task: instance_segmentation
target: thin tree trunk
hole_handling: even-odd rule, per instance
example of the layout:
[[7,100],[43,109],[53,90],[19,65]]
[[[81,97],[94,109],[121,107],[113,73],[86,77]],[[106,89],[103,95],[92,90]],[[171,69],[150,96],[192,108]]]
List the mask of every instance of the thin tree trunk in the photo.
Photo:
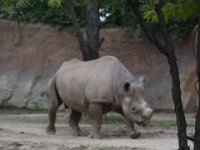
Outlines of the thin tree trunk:
[[64,0],[65,5],[67,6],[72,18],[72,21],[75,32],[79,42],[80,47],[82,54],[84,62],[85,61],[93,60],[94,59],[99,58],[99,48],[103,42],[104,39],[102,38],[99,42],[99,0],[93,1],[95,0],[87,0],[87,12],[86,10],[87,18],[87,23],[86,30],[87,40],[88,41],[84,40],[83,35],[80,28],[77,16],[75,10],[73,0]]
[[[200,150],[200,92],[198,87],[198,104],[197,113],[195,125],[195,129],[194,142],[194,150]],[[197,73],[198,81],[198,85],[200,85],[200,31],[199,33],[200,29],[200,2],[198,2],[197,1],[199,10],[198,14],[199,12],[198,17],[198,30],[197,45]]]
[[176,118],[178,133],[178,138],[179,150],[189,150],[190,148],[188,146],[187,142],[186,123],[183,108],[181,98],[181,94],[180,83],[179,74],[176,57],[175,56],[174,52],[175,51],[171,52],[169,58],[168,57],[168,62],[170,66],[170,72],[172,79],[172,95],[175,108]]
[[[170,72],[172,79],[172,96],[175,108],[176,117],[178,132],[178,137],[179,149],[182,150],[189,150],[189,148],[187,142],[187,137],[186,128],[187,126],[184,114],[182,102],[181,97],[181,92],[179,75],[179,71],[177,63],[177,59],[176,59],[174,47],[169,34],[167,28],[162,11],[159,4],[156,4],[155,6],[155,10],[157,14],[159,22],[162,32],[165,43],[163,49],[166,49],[164,54],[167,56],[168,62],[170,66]],[[159,50],[162,51],[164,50]]]
[[88,57],[87,55],[86,60],[91,60],[99,58],[99,26],[99,0],[93,1],[95,0],[88,0],[87,3],[87,12],[86,10],[87,18],[87,22],[86,31],[87,37],[88,53]]
[[159,21],[160,27],[161,28],[164,42],[164,44],[162,44],[155,35],[149,28],[142,16],[139,10],[139,1],[137,0],[128,0],[133,10],[133,11],[137,18],[142,28],[151,42],[152,42],[156,45],[160,52],[166,56],[168,60],[168,62],[170,66],[170,72],[172,79],[172,96],[175,108],[178,132],[178,136],[179,150],[189,150],[188,143],[187,145],[186,123],[182,104],[181,97],[180,81],[179,77],[179,73],[178,69],[177,60],[175,56],[173,44],[170,38],[164,18],[162,11],[159,4],[155,4],[155,10]]
[[77,38],[79,42],[80,47],[82,54],[83,60],[85,60],[88,52],[87,45],[83,37],[83,35],[80,28],[77,17],[74,7],[74,5],[73,0],[64,0],[64,4],[67,6],[72,19],[73,26],[76,33]]

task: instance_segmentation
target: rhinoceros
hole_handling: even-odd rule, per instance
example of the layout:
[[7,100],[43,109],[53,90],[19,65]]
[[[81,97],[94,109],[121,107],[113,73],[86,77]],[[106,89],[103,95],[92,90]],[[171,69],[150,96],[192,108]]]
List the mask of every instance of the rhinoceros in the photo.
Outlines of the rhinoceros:
[[75,136],[84,135],[79,126],[79,122],[81,118],[81,112],[88,112],[93,124],[93,128],[88,137],[98,139],[102,138],[100,131],[101,126],[102,122],[102,115],[103,115],[111,111],[117,112],[123,116],[127,122],[128,132],[131,138],[135,138],[139,137],[141,133],[137,131],[134,126],[134,123],[139,124],[137,125],[145,126],[149,123],[153,113],[153,110],[148,106],[146,101],[144,101],[143,96],[144,92],[143,83],[143,79],[136,79],[127,69],[116,57],[112,56],[105,56],[98,59],[85,62],[77,59],[72,59],[74,60],[64,62],[59,69],[48,82],[45,92],[47,96],[49,105],[49,123],[47,127],[47,133],[51,134],[55,134],[56,131],[55,126],[56,112],[59,106],[63,103],[66,107],[71,109],[71,113],[69,121],[69,124],[72,129]]

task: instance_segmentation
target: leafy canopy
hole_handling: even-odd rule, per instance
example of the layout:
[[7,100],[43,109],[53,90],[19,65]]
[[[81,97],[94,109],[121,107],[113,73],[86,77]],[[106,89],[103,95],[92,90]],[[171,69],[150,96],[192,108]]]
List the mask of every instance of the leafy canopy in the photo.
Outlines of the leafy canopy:
[[[197,1],[195,0],[160,0],[159,2],[160,2],[164,16],[166,22],[170,31],[176,35],[176,36],[181,37],[190,32],[192,32],[191,31],[197,23],[197,11],[198,13]],[[154,10],[154,4],[158,3],[158,2],[158,0],[148,0],[148,3],[146,3],[143,5],[144,15],[145,20],[150,23],[155,24],[155,25],[158,24],[158,19]]]
[[[162,11],[163,11],[166,22],[168,23],[173,20],[182,21],[186,21],[192,18],[197,17],[198,8],[195,0],[180,0],[178,1],[170,1],[163,4],[163,6]],[[144,16],[145,19],[150,22],[157,23],[158,21],[156,14],[153,8],[153,3],[154,5],[156,3],[155,0],[154,1],[154,2],[151,1],[150,4],[151,7],[147,7],[149,8],[145,11]]]
[[[0,18],[5,19],[14,20],[20,22],[32,23],[36,23],[40,22],[45,24],[49,24],[57,30],[58,30],[64,27],[70,27],[73,25],[68,10],[64,4],[63,5],[63,0],[2,0],[0,2]],[[197,22],[196,16],[197,9],[197,5],[195,4],[195,0],[160,0],[166,21],[167,21],[169,28],[174,34],[178,36],[182,36],[190,32]],[[100,13],[101,25],[103,28],[114,27],[118,27],[127,28],[133,30],[137,30],[141,31],[140,27],[130,7],[126,0],[107,0],[105,1],[101,1],[100,8]],[[153,8],[154,4],[158,2],[158,0],[140,0],[141,4],[140,10],[141,10],[146,20],[149,24],[152,29],[156,31],[158,24],[158,20]],[[87,0],[74,0],[75,10],[77,14],[79,23],[81,27],[85,27],[86,23],[86,4]]]

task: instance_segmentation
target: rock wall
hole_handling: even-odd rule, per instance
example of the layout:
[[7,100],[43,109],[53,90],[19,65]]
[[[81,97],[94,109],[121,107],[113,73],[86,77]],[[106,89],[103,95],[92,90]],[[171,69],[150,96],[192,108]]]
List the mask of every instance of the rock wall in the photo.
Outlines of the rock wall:
[[[77,40],[74,34],[63,30],[64,31],[57,32],[48,26],[38,24],[34,25],[30,24],[17,24],[17,23],[4,20],[0,20],[0,69],[0,105],[3,106],[13,105],[19,107],[41,107],[46,108],[48,103],[46,98],[40,98],[40,92],[44,87],[48,80],[59,67],[63,61],[69,60],[73,58],[77,58],[81,59],[81,54]],[[100,50],[100,55],[113,55],[119,58],[135,76],[143,75],[146,79],[146,93],[145,97],[151,106],[158,109],[174,109],[171,93],[171,81],[167,59],[145,38],[138,34],[119,29],[102,29],[100,35],[105,39]],[[194,86],[196,80],[195,69],[195,61],[192,49],[192,43],[193,36],[191,35],[180,40],[174,40],[179,68],[182,92],[183,105],[190,111],[194,111],[196,107],[196,98]]]

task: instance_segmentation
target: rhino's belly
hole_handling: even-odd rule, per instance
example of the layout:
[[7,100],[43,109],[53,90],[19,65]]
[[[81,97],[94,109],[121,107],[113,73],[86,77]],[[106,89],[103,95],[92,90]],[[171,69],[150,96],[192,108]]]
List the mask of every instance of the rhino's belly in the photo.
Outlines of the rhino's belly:
[[84,104],[78,104],[70,102],[65,102],[65,106],[66,105],[70,108],[79,112],[88,112],[89,108],[88,110],[88,105]]
[[[82,91],[83,90],[76,90],[80,88],[77,87],[77,88],[72,87],[70,88],[66,86],[62,87],[64,88],[62,89],[59,89],[60,90],[60,94],[59,92],[61,98],[65,105],[74,110],[81,112],[87,112],[88,110],[88,104],[86,102],[84,94]],[[63,89],[67,89],[69,89],[65,91],[66,90],[63,90]]]

